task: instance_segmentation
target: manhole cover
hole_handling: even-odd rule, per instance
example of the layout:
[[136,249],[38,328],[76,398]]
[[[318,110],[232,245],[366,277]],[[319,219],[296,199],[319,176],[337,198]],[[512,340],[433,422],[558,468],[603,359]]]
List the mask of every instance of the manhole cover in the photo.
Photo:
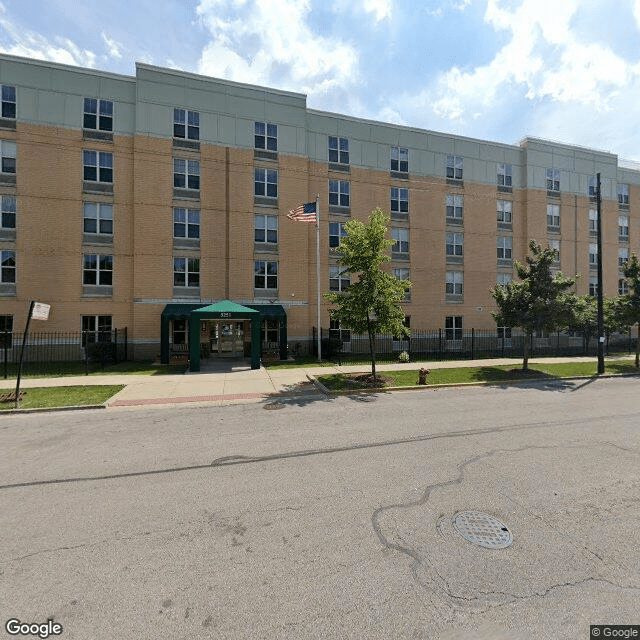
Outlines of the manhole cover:
[[471,543],[488,548],[504,548],[510,546],[513,540],[511,533],[505,525],[495,518],[485,513],[476,511],[466,511],[457,513],[454,517],[453,524],[455,528],[461,536]]
[[286,404],[277,402],[273,402],[264,405],[264,409],[269,410],[274,410],[281,409],[285,408]]

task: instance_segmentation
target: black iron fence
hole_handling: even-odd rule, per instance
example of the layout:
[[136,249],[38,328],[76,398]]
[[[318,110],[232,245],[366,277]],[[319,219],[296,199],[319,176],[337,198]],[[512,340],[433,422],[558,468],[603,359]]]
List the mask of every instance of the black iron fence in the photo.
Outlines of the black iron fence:
[[[22,375],[36,376],[68,373],[87,374],[108,364],[117,363],[128,360],[128,345],[127,328],[106,331],[50,332],[29,332],[25,345],[22,368]],[[0,373],[4,378],[15,377],[20,359],[23,339],[23,332],[0,332]]]
[[[434,329],[436,330],[413,331],[408,338],[398,338],[391,335],[376,335],[375,340],[376,359],[397,362],[401,353],[406,352],[412,361],[435,361],[505,357],[523,357],[525,335],[507,331],[501,333],[488,330],[468,330]],[[587,342],[578,333],[556,332],[537,337],[530,336],[529,356],[597,356],[597,338],[592,338]],[[323,357],[338,361],[363,360],[369,357],[369,338],[365,335],[355,335],[347,331],[330,330],[322,328],[321,332]],[[605,346],[605,353],[635,353],[635,338],[629,333],[607,335]],[[314,328],[313,353],[317,354]]]

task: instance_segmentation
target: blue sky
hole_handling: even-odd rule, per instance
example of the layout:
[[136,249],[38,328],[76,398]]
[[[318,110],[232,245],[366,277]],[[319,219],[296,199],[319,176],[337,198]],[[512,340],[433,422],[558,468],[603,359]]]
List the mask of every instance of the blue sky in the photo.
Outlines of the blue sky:
[[0,52],[133,75],[136,61],[307,94],[310,108],[509,143],[534,136],[611,151],[626,159],[640,160],[640,0],[426,0],[410,2],[402,0],[200,0],[172,1],[140,0],[79,3],[75,0],[0,0]]

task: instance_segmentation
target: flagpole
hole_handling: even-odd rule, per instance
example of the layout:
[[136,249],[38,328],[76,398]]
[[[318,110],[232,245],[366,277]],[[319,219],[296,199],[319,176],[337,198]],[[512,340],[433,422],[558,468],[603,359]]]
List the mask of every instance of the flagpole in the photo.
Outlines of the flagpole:
[[319,194],[317,194],[316,203],[316,263],[317,285],[317,325],[318,329],[317,334],[317,341],[318,361],[322,361],[321,346],[321,328],[320,291],[320,223]]

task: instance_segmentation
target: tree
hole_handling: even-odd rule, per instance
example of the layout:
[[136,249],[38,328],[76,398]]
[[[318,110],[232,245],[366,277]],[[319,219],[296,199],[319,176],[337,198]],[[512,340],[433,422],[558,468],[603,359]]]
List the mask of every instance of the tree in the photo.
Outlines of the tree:
[[560,273],[553,276],[551,272],[551,266],[555,258],[555,251],[550,248],[543,249],[533,239],[528,245],[533,256],[526,256],[526,265],[515,261],[515,269],[520,282],[513,281],[506,285],[498,285],[490,292],[498,307],[498,311],[492,314],[498,326],[522,328],[525,335],[522,370],[528,370],[529,342],[534,332],[539,330],[552,331],[568,325],[571,318],[570,298],[567,290],[575,285],[576,279],[566,277]]
[[371,214],[366,224],[353,219],[345,224],[346,237],[342,238],[338,248],[340,253],[339,264],[343,267],[345,272],[358,276],[358,281],[350,284],[346,291],[325,293],[324,297],[337,306],[331,312],[331,317],[339,321],[341,325],[358,334],[368,333],[373,380],[376,378],[375,359],[375,334],[380,333],[392,333],[399,336],[409,336],[409,331],[404,325],[404,312],[400,305],[405,293],[411,285],[410,280],[400,280],[380,268],[383,263],[389,261],[391,257],[384,252],[394,244],[394,240],[385,239],[389,218],[377,207]]
[[[592,336],[597,334],[598,325],[597,320],[597,299],[591,295],[578,296],[573,294],[568,294],[567,301],[571,310],[571,318],[569,322],[569,328],[580,333],[583,338],[583,344],[584,354],[587,355],[589,342]],[[604,297],[604,333],[607,338],[616,331],[624,331],[626,326],[619,310],[619,298]]]
[[619,297],[619,314],[622,324],[629,326],[638,325],[638,330],[636,341],[635,366],[640,368],[640,262],[636,254],[632,254],[632,256],[626,261],[623,273],[630,292]]

